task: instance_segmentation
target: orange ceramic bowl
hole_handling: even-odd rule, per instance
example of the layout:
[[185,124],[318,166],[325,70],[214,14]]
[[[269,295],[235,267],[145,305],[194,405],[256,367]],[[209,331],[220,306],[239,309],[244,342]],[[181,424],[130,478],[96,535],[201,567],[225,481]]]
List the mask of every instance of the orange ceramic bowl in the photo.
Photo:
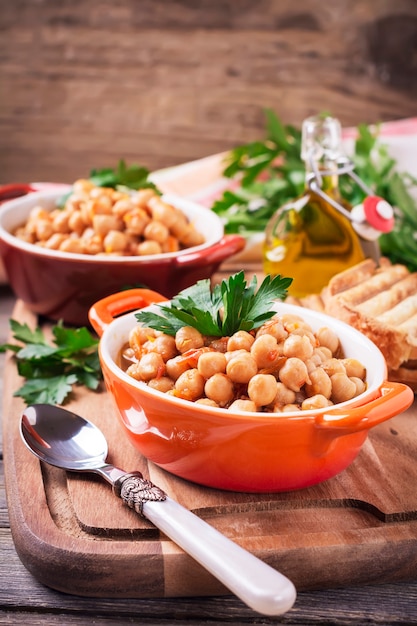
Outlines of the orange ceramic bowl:
[[[0,209],[0,254],[8,281],[15,294],[35,313],[53,319],[80,326],[88,323],[88,310],[98,300],[115,292],[131,287],[146,286],[170,297],[199,280],[210,277],[224,260],[242,250],[246,244],[244,238],[236,235],[224,235],[223,225],[219,217],[208,209],[193,202],[174,196],[164,196],[165,200],[183,211],[205,237],[205,243],[176,253],[168,253],[137,257],[95,256],[69,253],[46,249],[23,241],[11,234],[15,228],[26,221],[32,208],[38,204],[51,211],[66,190],[70,189],[61,186],[59,190],[55,189],[30,193],[30,188],[21,190],[25,195],[4,203]],[[0,196],[10,197],[11,193],[20,191],[7,186],[0,189]]]
[[369,429],[407,409],[413,401],[415,395],[407,385],[387,381],[386,364],[380,351],[370,340],[353,328],[329,316],[283,303],[277,303],[275,309],[281,313],[300,313],[315,331],[322,326],[333,328],[341,342],[345,356],[359,359],[367,368],[367,390],[352,400],[324,409],[279,414],[237,412],[193,403],[154,390],[128,376],[118,365],[120,351],[128,340],[129,332],[137,323],[134,312],[116,318],[120,313],[164,300],[160,294],[140,289],[116,294],[99,302],[90,309],[90,321],[100,335],[100,359],[107,388],[114,402],[123,430],[133,444],[144,456],[171,473],[199,484],[222,489],[249,492],[276,492],[304,488],[333,477],[352,463],[367,437]]

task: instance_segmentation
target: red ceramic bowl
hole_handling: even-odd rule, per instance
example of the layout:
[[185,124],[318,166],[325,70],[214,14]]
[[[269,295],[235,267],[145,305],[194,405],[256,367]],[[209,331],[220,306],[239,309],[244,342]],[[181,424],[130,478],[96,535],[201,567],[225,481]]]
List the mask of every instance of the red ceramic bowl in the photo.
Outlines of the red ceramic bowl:
[[324,409],[278,414],[237,412],[193,403],[154,390],[128,376],[118,365],[120,351],[128,340],[129,332],[137,323],[134,312],[115,318],[120,313],[164,300],[160,294],[143,290],[116,294],[97,303],[89,311],[91,323],[100,335],[100,357],[106,385],[116,407],[122,429],[132,443],[144,456],[171,473],[200,484],[221,489],[250,492],[276,492],[303,488],[331,478],[343,470],[354,460],[367,437],[369,429],[407,409],[413,401],[414,393],[404,384],[388,382],[385,362],[381,352],[370,340],[353,328],[329,316],[283,303],[277,303],[275,307],[278,312],[301,314],[315,331],[324,325],[334,329],[340,340],[346,357],[358,358],[367,367],[367,390],[352,400]]
[[224,235],[223,224],[216,214],[204,207],[176,196],[164,196],[165,200],[183,211],[205,237],[205,243],[180,252],[136,257],[94,256],[67,253],[43,248],[24,242],[11,234],[15,228],[25,222],[32,208],[39,205],[52,210],[63,193],[62,189],[31,193],[5,203],[0,207],[0,254],[9,283],[15,294],[36,314],[75,325],[84,325],[88,323],[88,310],[97,300],[123,289],[140,286],[148,287],[170,297],[199,280],[210,277],[223,261],[244,248],[245,241],[241,236]]

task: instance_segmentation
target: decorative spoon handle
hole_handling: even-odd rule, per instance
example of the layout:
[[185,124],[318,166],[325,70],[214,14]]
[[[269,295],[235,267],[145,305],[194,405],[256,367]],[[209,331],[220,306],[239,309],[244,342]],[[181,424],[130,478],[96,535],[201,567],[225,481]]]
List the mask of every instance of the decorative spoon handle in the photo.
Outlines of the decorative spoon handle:
[[114,483],[114,491],[127,504],[150,521],[190,555],[252,609],[262,614],[273,616],[285,613],[293,606],[296,598],[296,591],[292,581],[232,541],[195,515],[167,496],[161,489],[145,479],[138,472],[124,475]]

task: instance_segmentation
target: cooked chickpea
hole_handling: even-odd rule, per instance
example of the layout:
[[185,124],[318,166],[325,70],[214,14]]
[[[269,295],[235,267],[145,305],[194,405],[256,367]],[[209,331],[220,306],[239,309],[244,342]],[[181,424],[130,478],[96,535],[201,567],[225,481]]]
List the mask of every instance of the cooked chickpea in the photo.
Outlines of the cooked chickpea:
[[148,241],[144,241],[137,246],[137,254],[140,256],[152,255],[156,254],[160,254],[162,251],[160,244],[158,242],[150,240],[146,240]]
[[251,348],[251,353],[259,368],[268,368],[275,364],[280,356],[280,352],[276,338],[269,334],[265,334],[256,338]]
[[49,219],[49,214],[45,209],[40,206],[35,206],[30,212],[29,216],[29,220],[35,224],[38,220]]
[[346,401],[352,399],[356,394],[356,384],[345,374],[347,373],[336,373],[331,376],[332,390],[331,399],[334,403],[338,403]]
[[283,354],[287,357],[297,357],[305,361],[307,359],[312,357],[313,353],[313,346],[310,340],[307,336],[303,336],[296,334],[290,334],[285,340],[283,344]]
[[202,404],[206,406],[212,406],[210,407],[220,408],[218,404],[215,401],[205,397],[203,398],[201,398],[197,399],[195,403],[198,404]]
[[45,240],[44,244],[46,248],[58,250],[59,249],[61,244],[66,240],[66,235],[61,233],[53,233],[50,238],[46,241]]
[[327,327],[321,327],[316,333],[317,338],[321,346],[325,346],[331,351],[332,355],[336,354],[339,347],[339,340],[335,332],[331,329]]
[[90,180],[86,179],[78,179],[73,185],[73,192],[76,194],[87,194],[94,188],[94,184]]
[[110,230],[104,238],[103,243],[105,253],[123,252],[127,246],[128,241],[126,235],[122,232],[118,230]]
[[220,406],[225,406],[233,399],[234,393],[234,388],[233,383],[224,373],[216,373],[205,382],[204,390],[205,394],[209,399],[213,400]]
[[153,219],[157,220],[163,223],[171,230],[172,226],[176,223],[177,219],[177,213],[174,207],[173,207],[162,200],[157,196],[156,196],[149,199],[147,203],[151,211]]
[[309,381],[309,377],[306,365],[302,360],[296,357],[289,357],[279,371],[279,378],[282,383],[294,391],[299,391],[304,384]]
[[71,213],[75,211],[80,211],[81,209],[86,203],[88,199],[88,194],[77,194],[75,193],[70,195],[70,196],[65,204],[65,211]]
[[60,250],[64,252],[68,252],[82,254],[84,253],[84,247],[82,241],[78,238],[68,238],[63,241],[59,247],[59,251]]
[[54,233],[53,226],[49,219],[39,219],[36,224],[36,228],[35,232],[37,239],[41,241],[45,241],[49,239]]
[[226,373],[233,382],[238,383],[249,383],[252,377],[256,375],[258,371],[258,367],[256,362],[252,355],[248,352],[244,352],[239,354],[230,360],[227,364]]
[[161,243],[161,248],[163,253],[169,253],[176,252],[180,250],[180,246],[179,242],[176,238],[171,235],[169,235],[165,241]]
[[326,361],[322,364],[323,369],[327,372],[330,377],[334,374],[338,373],[342,373],[346,374],[346,370],[344,364],[339,360],[335,358],[331,358]]
[[70,228],[69,224],[70,214],[68,211],[63,210],[56,213],[53,217],[52,222],[53,230],[58,233],[62,233],[65,234],[70,232]]
[[117,216],[123,218],[124,215],[130,211],[134,211],[135,205],[132,200],[127,198],[119,199],[114,203],[112,209],[112,213]]
[[307,370],[309,374],[317,368],[317,364],[315,362],[313,358],[309,358],[311,359],[306,359],[305,362],[307,369]]
[[74,211],[70,216],[68,221],[68,225],[71,231],[76,233],[80,235],[84,231],[86,224],[84,220],[80,211]]
[[170,229],[173,235],[181,241],[183,234],[187,231],[188,227],[188,223],[186,217],[182,214],[178,214],[180,213],[174,209],[175,215],[175,221],[171,224]]
[[200,348],[204,346],[204,339],[201,333],[196,329],[192,327],[188,326],[184,326],[177,331],[175,338],[175,343],[176,347],[179,352],[183,353],[191,349],[196,349]]
[[296,403],[292,404],[291,403],[286,405],[285,405],[280,412],[292,412],[299,411],[299,407]]
[[136,194],[132,198],[132,200],[136,206],[142,207],[146,208],[149,202],[152,198],[159,198],[155,190],[151,188],[145,188],[137,191]]
[[301,410],[311,410],[323,408],[329,406],[329,402],[328,398],[320,394],[316,394],[304,400],[301,405]]
[[269,320],[259,328],[256,333],[256,338],[264,334],[268,334],[273,336],[279,342],[283,341],[288,335],[288,331],[284,327],[281,321],[274,318]]
[[322,363],[332,358],[332,353],[328,348],[324,346],[321,346],[314,349],[313,356],[318,357]]
[[213,350],[208,352],[202,353],[198,360],[197,368],[201,375],[206,379],[210,378],[212,376],[217,373],[225,373],[226,369],[226,358],[224,354]]
[[310,382],[306,384],[306,389],[307,393],[311,396],[318,394],[320,394],[329,399],[331,395],[332,391],[332,385],[331,378],[325,370],[321,368],[317,368],[310,372],[309,371],[309,376]]
[[161,334],[151,342],[151,348],[153,352],[159,353],[165,362],[170,359],[174,358],[177,353],[176,348],[175,341],[174,337],[169,335]]
[[257,412],[257,405],[251,400],[241,399],[237,399],[229,406],[229,410],[233,412]]
[[109,232],[114,231],[123,231],[123,224],[122,220],[115,215],[96,214],[93,218],[92,223],[95,233],[103,237],[105,237]]
[[282,406],[287,404],[291,404],[295,403],[295,394],[294,390],[290,389],[280,381],[277,381],[276,390],[276,395],[274,400],[274,404],[277,404]]
[[361,378],[353,376],[350,376],[350,380],[356,385],[356,391],[355,396],[356,396],[362,393],[366,390],[366,383]]
[[142,209],[138,208],[135,208],[131,211],[126,212],[123,216],[123,220],[125,224],[127,231],[130,233],[141,236],[143,233],[146,226],[150,223],[150,219],[146,212]]
[[240,330],[235,333],[228,339],[227,344],[227,350],[230,351],[243,349],[249,351],[255,340],[255,338],[248,332]]
[[342,359],[341,361],[345,368],[346,374],[350,377],[357,377],[364,380],[366,375],[366,370],[362,363],[361,363],[356,359],[350,358]]
[[170,378],[166,376],[159,376],[161,377],[150,379],[148,382],[148,386],[154,389],[163,393],[166,393],[174,388],[174,381]]
[[301,316],[294,314],[285,314],[281,316],[281,321],[286,331],[290,333],[301,328],[311,332],[311,327]]
[[104,252],[103,241],[98,235],[94,235],[88,238],[84,238],[83,234],[82,239],[84,242],[84,253],[88,254],[93,255],[99,254]]
[[141,347],[145,342],[151,339],[156,337],[156,332],[153,328],[146,327],[139,324],[132,328],[129,334],[129,344],[136,350],[137,347]]
[[195,229],[191,224],[187,224],[183,230],[179,232],[177,236],[179,240],[185,247],[189,247],[201,245],[205,240],[202,234]]
[[277,389],[277,382],[274,376],[269,374],[257,374],[251,378],[248,384],[248,397],[258,406],[264,406],[272,403],[276,395]]
[[146,239],[157,241],[159,244],[163,244],[168,238],[169,234],[169,229],[165,225],[161,223],[156,221],[152,221],[147,224],[144,229],[143,234]]
[[143,355],[137,365],[137,372],[139,373],[141,380],[148,381],[158,376],[162,376],[165,371],[165,364],[160,354],[152,352]]
[[243,349],[239,349],[237,350],[229,351],[225,352],[226,363],[239,356],[248,354],[247,350]]
[[169,359],[166,363],[166,367],[167,375],[174,380],[177,380],[180,376],[182,374],[188,370],[191,369],[189,363],[180,355]]
[[182,373],[175,382],[175,390],[179,396],[185,399],[194,401],[203,395],[204,389],[205,381],[197,369],[193,368]]
[[322,360],[320,356],[316,352],[314,350],[312,356],[305,361],[309,372],[319,367],[322,363]]
[[227,348],[228,338],[226,337],[217,337],[215,338],[210,340],[208,344],[210,348],[219,352],[225,353],[227,352]]
[[139,371],[138,363],[131,363],[126,370],[126,373],[130,376],[136,380],[141,380],[140,369]]

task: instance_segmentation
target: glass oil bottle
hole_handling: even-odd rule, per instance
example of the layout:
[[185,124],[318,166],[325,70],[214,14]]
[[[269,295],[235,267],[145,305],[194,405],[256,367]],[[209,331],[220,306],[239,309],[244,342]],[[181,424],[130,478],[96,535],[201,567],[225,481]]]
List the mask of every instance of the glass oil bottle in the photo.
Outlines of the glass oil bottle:
[[[293,281],[288,293],[295,297],[302,297],[308,294],[319,293],[334,275],[360,262],[367,256],[375,256],[375,245],[373,240],[381,233],[370,226],[363,211],[352,212],[352,208],[341,196],[338,183],[339,175],[347,173],[364,189],[364,185],[353,172],[353,164],[344,156],[340,123],[336,118],[317,116],[305,119],[302,128],[302,157],[306,167],[306,191],[302,196],[280,207],[270,220],[266,228],[263,255],[264,273],[292,277]],[[382,208],[383,199],[378,199]],[[366,187],[366,193],[373,192]]]

